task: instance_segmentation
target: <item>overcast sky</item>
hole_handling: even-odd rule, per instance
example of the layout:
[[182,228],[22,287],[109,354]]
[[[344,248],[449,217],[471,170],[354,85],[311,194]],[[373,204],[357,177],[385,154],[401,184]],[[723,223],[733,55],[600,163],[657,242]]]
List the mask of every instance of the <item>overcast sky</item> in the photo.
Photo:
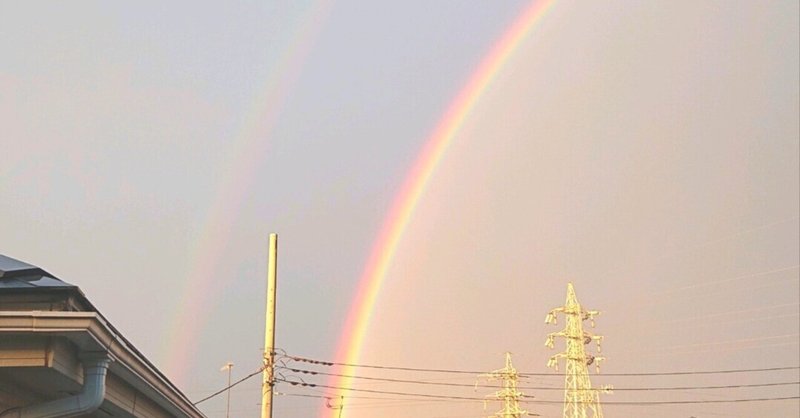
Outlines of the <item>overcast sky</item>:
[[[234,380],[259,368],[263,343],[267,234],[280,233],[277,346],[295,355],[332,361],[361,273],[395,196],[433,128],[486,54],[528,5],[528,1],[296,1],[286,2],[0,2],[0,253],[41,267],[79,288],[118,329],[195,401],[224,386],[227,377],[219,367],[232,360]],[[800,224],[800,110],[798,2],[794,1],[625,1],[582,2],[556,1],[503,67],[470,114],[435,171],[402,238],[378,298],[359,362],[366,364],[485,371],[501,368],[509,350],[519,371],[544,374],[551,351],[543,345],[547,333],[560,328],[543,324],[546,311],[563,304],[569,280],[586,308],[602,310],[595,332],[605,335],[603,374],[767,368],[800,365]],[[663,377],[592,376],[594,386],[609,384],[621,389],[604,397],[606,417],[782,417],[800,414],[800,401],[629,406],[612,402],[726,400],[800,396],[798,385],[706,390],[628,391],[624,388],[799,382],[800,372],[792,371]],[[480,417],[494,412],[500,404],[452,400],[435,402],[352,391],[346,392],[344,417]],[[280,386],[276,397],[275,416],[297,418],[319,415],[333,389]],[[354,389],[482,397],[493,389],[354,380]],[[259,377],[232,390],[232,417],[258,416]],[[564,379],[555,373],[519,383],[538,400],[562,400],[559,388]],[[392,373],[361,369],[359,375],[474,385],[477,376]],[[560,404],[525,403],[524,407],[545,417],[560,417]],[[225,417],[224,396],[199,405],[210,418]],[[326,376],[301,376],[308,382],[328,385]]]

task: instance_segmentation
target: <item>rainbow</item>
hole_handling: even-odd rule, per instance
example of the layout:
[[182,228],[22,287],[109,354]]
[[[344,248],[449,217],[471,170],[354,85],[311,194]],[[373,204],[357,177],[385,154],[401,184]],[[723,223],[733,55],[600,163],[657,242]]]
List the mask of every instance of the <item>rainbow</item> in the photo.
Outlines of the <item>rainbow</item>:
[[[361,276],[356,294],[341,335],[336,357],[338,362],[349,364],[358,363],[363,342],[368,329],[371,315],[379,292],[403,234],[437,166],[466,119],[496,76],[534,26],[548,11],[554,0],[534,0],[513,23],[483,59],[466,84],[456,96],[425,143],[394,201],[379,233]],[[331,386],[340,387],[350,387],[351,379],[343,377],[334,380]],[[322,409],[321,416],[332,414],[337,411]],[[354,370],[345,370],[340,374],[351,375]],[[340,394],[346,398],[349,394],[344,391]]]
[[267,154],[269,136],[284,104],[310,50],[330,11],[331,0],[318,0],[301,12],[289,42],[285,45],[272,70],[267,74],[230,143],[227,164],[230,169],[221,180],[217,195],[207,213],[194,248],[190,251],[194,262],[188,275],[173,314],[171,323],[166,327],[160,356],[164,363],[163,368],[172,380],[178,383],[185,382],[187,369],[193,360],[201,328],[206,322],[214,306],[214,295],[223,288],[228,277],[219,274],[218,267],[221,256],[229,241],[235,217],[246,199],[255,171]]

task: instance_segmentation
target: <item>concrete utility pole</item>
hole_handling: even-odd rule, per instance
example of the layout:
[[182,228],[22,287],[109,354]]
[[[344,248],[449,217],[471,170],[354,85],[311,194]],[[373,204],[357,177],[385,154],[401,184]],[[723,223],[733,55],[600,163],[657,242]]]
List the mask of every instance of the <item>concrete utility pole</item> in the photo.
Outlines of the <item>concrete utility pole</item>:
[[490,380],[498,380],[502,381],[503,389],[497,391],[492,395],[487,396],[497,400],[503,401],[503,409],[494,414],[489,418],[519,418],[526,415],[529,415],[528,411],[520,409],[519,402],[525,394],[517,390],[517,383],[520,377],[511,362],[511,353],[506,352],[506,357],[505,368],[494,371],[483,376]]
[[561,358],[566,359],[565,382],[565,392],[563,418],[599,418],[603,417],[597,389],[592,389],[588,371],[588,366],[595,363],[599,373],[599,362],[606,358],[586,353],[584,346],[589,344],[594,340],[597,344],[597,351],[600,352],[600,344],[603,337],[583,330],[583,321],[588,320],[594,328],[594,317],[599,315],[599,311],[584,310],[578,302],[572,283],[568,283],[566,302],[564,306],[553,309],[547,315],[545,323],[550,324],[557,324],[557,314],[562,313],[566,318],[566,326],[564,330],[548,335],[545,345],[550,348],[554,348],[554,337],[563,337],[566,342],[566,350],[551,357],[547,365],[558,370],[558,363]]
[[264,368],[262,384],[262,401],[261,418],[272,418],[272,404],[274,392],[274,364],[275,352],[274,342],[275,338],[276,296],[277,262],[277,234],[271,233],[269,236],[269,251],[267,287],[266,321],[265,330],[264,363]]

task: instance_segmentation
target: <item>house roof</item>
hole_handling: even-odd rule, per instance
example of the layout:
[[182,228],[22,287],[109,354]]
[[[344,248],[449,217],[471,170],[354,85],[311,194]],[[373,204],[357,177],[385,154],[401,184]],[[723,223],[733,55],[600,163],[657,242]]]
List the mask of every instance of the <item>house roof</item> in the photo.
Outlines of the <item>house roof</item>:
[[77,286],[72,285],[61,280],[40,268],[18,260],[0,254],[0,289],[20,289],[43,288],[53,289],[57,288],[64,289],[77,289]]
[[[0,294],[7,303],[0,303],[0,340],[21,332],[35,329],[40,335],[64,336],[81,348],[108,350],[117,361],[111,364],[110,371],[123,378],[126,382],[144,393],[148,393],[161,405],[176,416],[199,417],[204,416],[174,384],[159,370],[93,306],[79,288],[58,278],[39,267],[0,254]],[[25,301],[22,305],[7,302],[17,300],[30,301],[30,295],[42,296],[46,299],[62,298],[70,301],[66,308],[37,310],[25,309]]]

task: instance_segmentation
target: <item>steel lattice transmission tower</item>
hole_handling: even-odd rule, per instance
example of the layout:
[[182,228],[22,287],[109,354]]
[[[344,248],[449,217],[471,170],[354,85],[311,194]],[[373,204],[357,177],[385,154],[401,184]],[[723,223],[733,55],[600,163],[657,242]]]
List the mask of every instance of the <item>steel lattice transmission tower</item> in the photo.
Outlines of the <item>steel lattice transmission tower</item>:
[[564,358],[566,364],[565,377],[565,392],[563,414],[563,418],[603,418],[598,389],[592,388],[589,376],[588,366],[594,363],[599,373],[599,362],[606,358],[585,353],[585,346],[594,341],[597,345],[597,353],[601,351],[600,343],[603,337],[583,330],[583,321],[589,320],[593,329],[595,316],[599,315],[599,311],[586,310],[582,308],[577,299],[572,283],[567,285],[567,295],[565,305],[554,309],[549,312],[545,322],[549,324],[557,324],[557,314],[564,314],[566,321],[566,326],[562,331],[548,334],[545,345],[550,348],[554,348],[554,341],[556,337],[564,337],[566,344],[566,350],[551,357],[548,362],[548,367],[558,370],[559,361]]
[[482,376],[493,382],[495,380],[502,381],[503,388],[488,396],[492,398],[503,402],[503,409],[488,418],[519,418],[526,415],[530,415],[527,411],[520,409],[519,402],[522,398],[525,395],[517,389],[517,383],[520,378],[511,361],[511,353],[506,352],[505,368],[496,370]]

